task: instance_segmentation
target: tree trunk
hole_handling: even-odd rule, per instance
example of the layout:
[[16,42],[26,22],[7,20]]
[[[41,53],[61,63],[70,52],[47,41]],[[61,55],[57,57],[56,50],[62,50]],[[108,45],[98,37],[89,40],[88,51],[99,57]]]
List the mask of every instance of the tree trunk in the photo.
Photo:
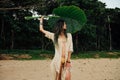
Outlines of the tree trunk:
[[109,49],[111,52],[112,48],[112,40],[111,31],[110,22],[109,25]]
[[5,49],[5,45],[6,45],[5,41],[5,37],[4,26],[4,19],[3,17],[2,21],[1,34],[2,44],[3,42],[2,47],[4,49]]
[[48,46],[49,48],[49,45],[53,42],[51,40],[47,42],[44,47],[45,51],[47,48]]
[[44,49],[44,36],[42,34],[42,41],[41,39],[42,43],[42,52]]
[[98,26],[96,29],[96,36],[97,34],[96,38],[97,36],[96,43],[96,47],[99,51],[100,49],[100,32]]
[[11,30],[11,44],[10,48],[13,49],[14,47],[14,30]]
[[78,55],[78,33],[76,33],[76,39],[75,41],[76,51],[75,51]]

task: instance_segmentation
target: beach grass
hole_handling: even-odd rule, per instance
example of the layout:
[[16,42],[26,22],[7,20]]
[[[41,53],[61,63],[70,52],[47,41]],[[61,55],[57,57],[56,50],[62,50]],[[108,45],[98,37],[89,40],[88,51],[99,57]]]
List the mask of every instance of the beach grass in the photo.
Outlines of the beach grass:
[[[13,59],[20,60],[39,60],[52,59],[54,55],[54,51],[40,50],[23,50],[15,49],[13,50],[0,50],[0,55],[5,55],[13,57]],[[120,58],[120,50],[114,50],[112,51],[87,51],[76,53],[72,53],[72,59],[77,59],[92,58]],[[23,57],[20,57],[21,56]]]

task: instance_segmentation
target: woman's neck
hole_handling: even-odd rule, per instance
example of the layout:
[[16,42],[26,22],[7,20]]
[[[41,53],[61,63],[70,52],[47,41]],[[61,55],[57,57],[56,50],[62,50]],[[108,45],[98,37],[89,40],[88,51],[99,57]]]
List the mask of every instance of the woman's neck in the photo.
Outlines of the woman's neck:
[[60,35],[64,35],[64,31],[63,33],[62,31]]

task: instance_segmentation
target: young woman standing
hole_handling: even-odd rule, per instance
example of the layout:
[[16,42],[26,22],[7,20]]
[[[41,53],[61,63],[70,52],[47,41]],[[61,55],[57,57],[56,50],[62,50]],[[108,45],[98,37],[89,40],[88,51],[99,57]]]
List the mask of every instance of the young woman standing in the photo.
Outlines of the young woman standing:
[[52,80],[71,80],[71,74],[70,70],[71,66],[71,53],[73,52],[73,48],[72,35],[70,33],[66,33],[67,26],[66,25],[65,21],[60,19],[60,21],[59,19],[56,23],[54,32],[50,32],[44,29],[43,26],[43,17],[41,17],[40,20],[40,24],[39,28],[40,26],[40,31],[46,35],[44,36],[52,40],[54,44],[55,48],[55,54],[53,59],[51,63]]

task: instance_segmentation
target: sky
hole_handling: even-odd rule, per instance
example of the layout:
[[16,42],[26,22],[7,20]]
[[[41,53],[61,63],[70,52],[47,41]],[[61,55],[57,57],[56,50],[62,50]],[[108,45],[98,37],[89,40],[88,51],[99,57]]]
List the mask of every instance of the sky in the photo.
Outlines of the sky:
[[106,3],[106,8],[115,8],[116,7],[120,8],[120,0],[98,0],[104,3]]

